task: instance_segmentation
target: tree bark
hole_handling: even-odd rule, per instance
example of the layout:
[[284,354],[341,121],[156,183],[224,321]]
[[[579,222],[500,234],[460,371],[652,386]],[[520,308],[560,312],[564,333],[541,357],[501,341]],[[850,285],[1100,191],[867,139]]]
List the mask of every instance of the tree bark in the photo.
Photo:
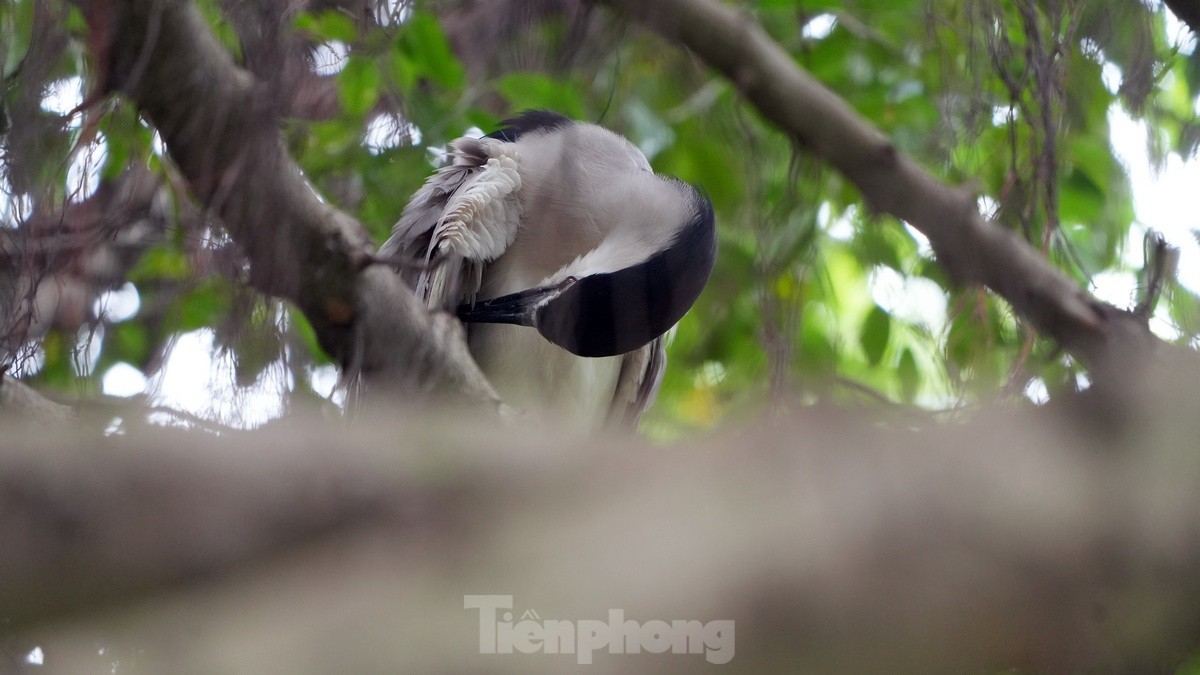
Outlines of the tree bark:
[[[553,672],[575,665],[575,655],[480,655],[479,612],[464,610],[464,594],[514,595],[514,622],[529,608],[546,620],[608,620],[608,609],[623,609],[627,620],[734,620],[737,672],[862,672],[1164,672],[1176,666],[1200,632],[1200,464],[1194,461],[1200,418],[1192,413],[1197,369],[1188,361],[1164,371],[1120,433],[1106,433],[1092,416],[1065,411],[988,412],[969,422],[914,432],[864,422],[861,416],[810,410],[782,425],[732,432],[668,449],[626,439],[581,439],[565,434],[522,435],[453,418],[369,416],[351,430],[292,423],[257,432],[225,434],[136,429],[83,446],[64,431],[8,434],[0,460],[0,614],[23,644],[40,644],[59,671],[80,672],[96,661],[97,635],[111,652],[137,651],[132,672]],[[619,656],[595,653],[599,672],[694,672],[708,665],[702,654]],[[402,443],[390,432],[400,423],[408,431]]]
[[183,0],[80,0],[89,28],[90,46],[102,80],[101,92],[120,91],[130,98],[160,133],[170,154],[200,202],[218,216],[250,260],[250,283],[261,291],[294,302],[310,321],[323,348],[352,372],[360,372],[368,384],[399,392],[446,391],[464,399],[498,406],[497,396],[468,353],[460,324],[449,317],[428,312],[390,270],[368,264],[373,245],[361,224],[323,201],[285,151],[278,125],[277,102],[244,71],[237,67],[192,4]]
[[70,423],[76,419],[73,408],[50,400],[20,381],[4,374],[0,374],[0,414],[19,419],[28,424],[45,425],[51,427]]

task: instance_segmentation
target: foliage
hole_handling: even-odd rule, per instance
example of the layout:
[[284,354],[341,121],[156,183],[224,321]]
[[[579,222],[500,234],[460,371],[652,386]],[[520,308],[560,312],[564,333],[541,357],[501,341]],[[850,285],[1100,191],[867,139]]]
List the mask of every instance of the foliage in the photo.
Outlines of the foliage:
[[[735,86],[655,36],[617,26],[604,13],[551,15],[472,46],[494,58],[468,58],[470,22],[447,20],[484,7],[425,1],[411,11],[382,7],[367,18],[333,10],[292,16],[290,27],[313,45],[317,72],[336,79],[337,112],[323,119],[285,119],[287,145],[322,196],[359,219],[379,242],[431,168],[439,147],[472,127],[487,131],[511,111],[542,106],[608,126],[634,140],[658,170],[704,187],[716,206],[721,237],[717,272],[695,308],[674,331],[661,395],[645,426],[654,435],[671,436],[771,409],[785,401],[883,404],[897,410],[956,408],[986,399],[1075,389],[1087,380],[1080,367],[1035,333],[998,298],[977,288],[952,288],[923,237],[902,223],[872,214],[848,184],[768,126],[741,102]],[[1129,181],[1111,143],[1110,112],[1120,107],[1146,121],[1151,158],[1193,155],[1200,140],[1196,116],[1200,61],[1169,32],[1164,9],[1137,3],[868,0],[760,0],[745,7],[806,68],[909,153],[949,182],[972,185],[985,212],[1024,236],[1083,284],[1105,272],[1138,273],[1143,229],[1136,223]],[[63,319],[34,341],[41,355],[16,366],[42,386],[95,394],[109,369],[123,362],[150,374],[163,365],[174,339],[190,331],[210,330],[241,386],[268,387],[286,401],[329,394],[327,362],[298,314],[246,294],[220,231],[191,205],[150,129],[123,103],[100,103],[92,119],[106,150],[95,158],[100,178],[114,180],[130,165],[147,166],[171,188],[167,231],[143,252],[126,276],[139,298],[138,313],[117,319],[100,311],[74,324]],[[4,146],[5,225],[88,196],[69,167],[95,137],[81,115],[21,101],[44,99],[48,88],[94,84],[83,66],[87,42],[77,12],[62,4],[17,0],[0,7],[4,107],[29,133],[9,134]],[[1197,289],[1171,284],[1157,310],[1160,333],[1181,344],[1193,343],[1200,331]],[[65,38],[30,78],[29,61],[38,10]],[[247,50],[217,3],[200,3],[224,43],[239,57]]]

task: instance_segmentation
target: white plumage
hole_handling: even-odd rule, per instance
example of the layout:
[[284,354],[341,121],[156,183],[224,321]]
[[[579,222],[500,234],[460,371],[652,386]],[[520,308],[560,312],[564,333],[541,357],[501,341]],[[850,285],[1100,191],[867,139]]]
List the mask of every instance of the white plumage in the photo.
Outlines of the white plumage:
[[654,174],[642,153],[625,139],[598,126],[574,122],[553,113],[532,110],[504,123],[502,130],[482,139],[460,138],[449,144],[448,164],[437,171],[413,197],[380,254],[426,261],[428,265],[400,271],[409,285],[431,307],[453,311],[463,304],[472,354],[506,403],[532,411],[547,411],[593,428],[606,424],[633,426],[655,396],[666,360],[662,335],[690,306],[710,273],[715,249],[711,205],[689,185]]

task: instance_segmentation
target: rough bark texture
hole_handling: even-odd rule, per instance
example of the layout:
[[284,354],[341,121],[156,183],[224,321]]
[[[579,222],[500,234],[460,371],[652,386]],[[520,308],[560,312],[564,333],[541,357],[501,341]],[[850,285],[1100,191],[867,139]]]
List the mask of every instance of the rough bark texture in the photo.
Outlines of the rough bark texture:
[[459,324],[448,317],[429,314],[390,270],[366,264],[373,244],[359,223],[321,200],[287,154],[278,129],[277,105],[246,71],[239,69],[213,35],[196,9],[184,0],[90,0],[81,3],[89,25],[91,46],[106,91],[119,91],[130,97],[162,136],[170,153],[199,201],[219,217],[251,261],[250,282],[261,291],[296,302],[313,326],[324,349],[347,367],[362,373],[368,384],[406,391],[442,390],[495,406],[496,395],[468,354]]

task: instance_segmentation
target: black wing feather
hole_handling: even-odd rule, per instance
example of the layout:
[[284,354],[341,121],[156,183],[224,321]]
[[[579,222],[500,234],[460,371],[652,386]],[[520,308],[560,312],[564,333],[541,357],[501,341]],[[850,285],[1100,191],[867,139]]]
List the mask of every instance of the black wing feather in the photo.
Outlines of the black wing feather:
[[486,136],[486,138],[491,138],[507,142],[514,142],[523,135],[538,132],[547,132],[552,131],[574,123],[570,119],[558,113],[542,109],[525,110],[515,116],[502,121],[499,129]]

